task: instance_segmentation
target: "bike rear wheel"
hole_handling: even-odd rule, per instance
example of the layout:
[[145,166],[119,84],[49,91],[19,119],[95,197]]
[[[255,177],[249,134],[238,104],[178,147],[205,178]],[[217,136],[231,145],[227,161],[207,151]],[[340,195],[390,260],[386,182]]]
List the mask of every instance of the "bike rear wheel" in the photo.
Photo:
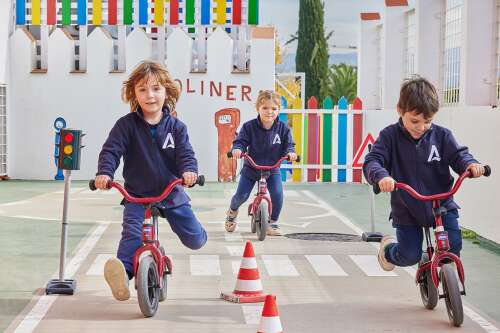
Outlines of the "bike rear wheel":
[[263,241],[266,237],[267,228],[269,224],[269,218],[268,205],[267,201],[263,200],[260,203],[256,213],[256,219],[255,219],[257,234],[259,241]]
[[157,266],[152,256],[148,255],[141,259],[138,267],[136,279],[137,279],[137,290],[139,306],[142,312],[145,317],[153,317],[157,311],[160,294],[159,281],[158,282]]
[[[439,297],[439,293],[432,280],[432,276],[430,268],[422,273],[421,280],[419,284],[420,293],[423,304],[425,308],[430,310],[434,309],[437,305]],[[427,253],[423,253],[421,261],[421,264],[425,263],[429,261]]]
[[[163,273],[163,285],[161,289],[160,290],[159,298],[159,302],[163,302],[167,297],[167,279],[168,275],[167,273],[167,269],[165,266],[165,269]],[[163,257],[164,256],[166,255],[163,246],[160,246],[159,250]]]
[[451,324],[457,327],[461,326],[463,322],[463,308],[460,289],[456,273],[454,268],[452,264],[444,264],[441,268],[440,274],[441,276],[441,280],[448,316]]

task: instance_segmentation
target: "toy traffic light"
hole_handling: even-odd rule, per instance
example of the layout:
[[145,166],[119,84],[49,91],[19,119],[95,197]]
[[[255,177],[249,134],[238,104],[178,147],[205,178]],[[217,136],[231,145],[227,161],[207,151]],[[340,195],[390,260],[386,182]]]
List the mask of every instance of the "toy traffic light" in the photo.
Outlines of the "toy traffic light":
[[80,170],[80,162],[81,148],[84,146],[81,146],[81,139],[84,135],[81,130],[69,129],[61,129],[60,132],[59,149],[58,164],[58,168],[66,170]]

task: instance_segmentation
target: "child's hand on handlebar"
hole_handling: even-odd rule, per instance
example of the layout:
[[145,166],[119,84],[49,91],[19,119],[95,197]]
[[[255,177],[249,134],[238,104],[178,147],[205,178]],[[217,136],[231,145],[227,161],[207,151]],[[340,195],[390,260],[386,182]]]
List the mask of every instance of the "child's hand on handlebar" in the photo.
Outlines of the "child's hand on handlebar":
[[395,181],[392,177],[388,176],[383,178],[378,182],[378,185],[380,189],[381,192],[390,192],[394,191],[395,185]]
[[470,171],[471,176],[472,178],[476,178],[481,176],[485,173],[485,169],[483,165],[478,163],[473,163],[469,164],[466,170]]
[[297,154],[293,152],[290,152],[287,154],[289,161],[293,161],[292,162],[297,160]]
[[196,183],[197,179],[197,174],[193,172],[184,172],[182,176],[183,178],[183,185],[187,187],[193,186]]
[[239,149],[233,149],[232,152],[233,157],[236,158],[240,158],[242,153],[243,152]]
[[112,178],[106,175],[97,175],[95,179],[95,185],[97,189],[104,190],[108,190],[107,184],[111,179]]

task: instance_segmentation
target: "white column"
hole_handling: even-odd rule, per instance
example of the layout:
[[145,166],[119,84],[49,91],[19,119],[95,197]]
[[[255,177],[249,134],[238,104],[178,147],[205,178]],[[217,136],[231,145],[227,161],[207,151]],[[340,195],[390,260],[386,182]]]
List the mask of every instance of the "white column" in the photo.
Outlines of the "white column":
[[375,109],[380,108],[380,103],[378,75],[377,71],[379,55],[379,46],[377,45],[379,41],[378,30],[377,26],[380,22],[380,17],[379,13],[361,13],[360,29],[358,43],[358,77],[357,94],[363,102],[364,109]]
[[441,46],[442,42],[441,23],[444,17],[445,5],[445,0],[416,0],[415,8],[416,52],[416,73],[425,78],[435,85],[438,90],[441,90],[442,82],[440,74],[443,54]]
[[383,26],[383,32],[382,59],[383,66],[382,71],[382,108],[395,108],[397,104],[399,97],[400,86],[404,76],[406,32],[406,16],[407,6],[399,3],[406,3],[406,1],[393,1],[398,4],[387,4],[390,2],[386,0],[385,15],[385,20]]
[[0,22],[3,22],[0,25],[0,83],[7,83],[7,62],[9,39],[9,22],[11,22],[11,1],[0,1]]
[[496,52],[496,31],[495,27],[496,15],[496,0],[464,0],[464,4],[462,10],[462,29],[460,75],[460,90],[459,103],[463,106],[481,106],[493,104],[492,88],[496,83],[496,57],[492,57]]

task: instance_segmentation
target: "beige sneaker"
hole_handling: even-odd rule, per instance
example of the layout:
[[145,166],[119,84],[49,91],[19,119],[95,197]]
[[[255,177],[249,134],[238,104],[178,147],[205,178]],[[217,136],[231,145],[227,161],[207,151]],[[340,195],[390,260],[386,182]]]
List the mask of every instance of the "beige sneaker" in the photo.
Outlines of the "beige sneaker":
[[237,223],[236,220],[238,214],[238,210],[234,211],[230,209],[229,209],[226,214],[225,229],[228,232],[234,232],[236,228]]
[[[267,227],[266,234],[266,235],[271,236],[281,236],[282,234],[280,230],[280,228],[278,224],[276,223],[272,223]],[[273,222],[272,220],[271,222]]]
[[115,258],[110,258],[106,263],[104,267],[104,276],[106,281],[111,289],[113,295],[116,300],[123,301],[130,299],[129,280],[125,268],[123,264],[119,259]]
[[385,249],[388,245],[393,243],[397,243],[395,237],[390,235],[386,235],[381,239],[380,244],[378,255],[378,260],[381,268],[385,271],[392,271],[395,267],[395,265],[387,261],[386,257],[385,256]]

